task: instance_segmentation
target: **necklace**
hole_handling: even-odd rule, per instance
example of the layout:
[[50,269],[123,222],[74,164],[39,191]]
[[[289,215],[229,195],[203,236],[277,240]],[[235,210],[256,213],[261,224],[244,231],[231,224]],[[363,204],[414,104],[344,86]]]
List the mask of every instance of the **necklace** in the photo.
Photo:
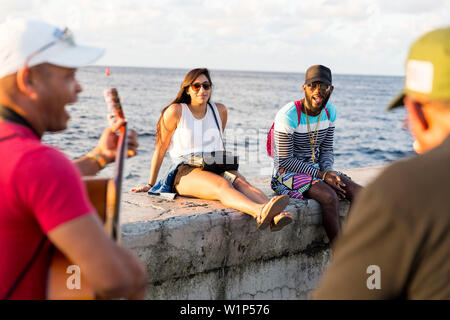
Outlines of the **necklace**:
[[309,120],[309,119],[306,106],[304,107],[305,111],[307,123],[308,132],[308,136],[311,148],[312,153],[311,157],[313,165],[315,162],[315,147],[317,143],[318,139],[319,126],[321,117],[322,110],[319,114],[319,116],[318,121],[316,125],[315,131],[313,134],[311,131]]

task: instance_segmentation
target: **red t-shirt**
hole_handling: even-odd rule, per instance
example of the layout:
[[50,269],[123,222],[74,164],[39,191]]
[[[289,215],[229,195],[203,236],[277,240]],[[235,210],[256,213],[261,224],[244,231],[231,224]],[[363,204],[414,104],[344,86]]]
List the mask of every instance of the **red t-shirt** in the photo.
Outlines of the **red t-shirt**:
[[[0,300],[6,294],[35,253],[44,235],[56,227],[83,215],[96,212],[89,201],[80,173],[77,168],[63,153],[52,147],[43,144],[29,128],[13,123],[0,121]],[[38,257],[10,298],[11,299],[45,299],[47,271],[48,273],[51,243],[47,240]]]

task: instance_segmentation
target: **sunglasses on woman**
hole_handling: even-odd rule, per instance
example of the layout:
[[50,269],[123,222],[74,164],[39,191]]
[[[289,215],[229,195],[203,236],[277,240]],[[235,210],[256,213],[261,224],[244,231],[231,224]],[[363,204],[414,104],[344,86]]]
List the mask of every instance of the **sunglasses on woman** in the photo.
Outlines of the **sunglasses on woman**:
[[204,90],[210,90],[211,86],[211,84],[207,82],[201,83],[197,83],[199,82],[191,84],[191,88],[195,91],[199,91],[202,86]]

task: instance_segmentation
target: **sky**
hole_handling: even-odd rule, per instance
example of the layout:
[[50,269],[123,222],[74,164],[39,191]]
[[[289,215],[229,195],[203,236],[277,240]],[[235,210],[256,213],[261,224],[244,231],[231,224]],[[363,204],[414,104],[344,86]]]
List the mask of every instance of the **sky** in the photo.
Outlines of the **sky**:
[[0,0],[0,22],[12,17],[21,17],[43,20],[61,27],[67,26],[73,31],[77,43],[104,47],[107,53],[95,64],[106,66],[126,66],[191,69],[197,67],[226,70],[297,72],[303,73],[309,65],[322,64],[330,67],[333,73],[344,74],[389,75],[404,75],[404,66],[410,45],[423,34],[436,28],[450,26],[450,0],[221,0],[20,0]]

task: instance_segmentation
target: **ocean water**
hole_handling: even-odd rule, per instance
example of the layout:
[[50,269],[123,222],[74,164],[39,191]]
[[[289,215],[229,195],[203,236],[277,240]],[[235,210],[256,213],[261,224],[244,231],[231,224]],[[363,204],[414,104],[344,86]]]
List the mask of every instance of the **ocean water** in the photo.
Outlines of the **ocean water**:
[[[154,150],[156,127],[162,109],[175,98],[185,74],[190,70],[122,67],[111,67],[111,76],[105,77],[105,67],[93,66],[77,70],[77,77],[83,89],[76,104],[67,107],[71,116],[68,129],[63,132],[44,135],[44,142],[60,148],[72,159],[83,155],[94,147],[101,132],[107,125],[107,111],[103,96],[103,89],[110,87],[117,87],[129,126],[138,132],[140,145],[137,156],[127,160],[123,184],[124,190],[136,185],[147,183],[151,158]],[[334,91],[330,100],[338,108],[338,117],[335,133],[335,168],[342,169],[382,165],[413,154],[411,133],[404,129],[405,109],[401,108],[392,112],[386,112],[385,108],[389,101],[400,91],[403,85],[403,77],[380,76],[344,75],[337,74],[333,76]],[[228,150],[233,151],[240,156],[240,170],[247,178],[271,174],[271,160],[266,153],[266,136],[277,111],[288,102],[302,98],[303,94],[301,88],[304,78],[303,73],[282,73],[210,70],[213,84],[212,100],[224,104],[228,109],[228,120],[225,137]],[[99,174],[103,176],[113,175],[113,166],[111,165]],[[160,173],[168,167],[170,160],[167,154]]]

